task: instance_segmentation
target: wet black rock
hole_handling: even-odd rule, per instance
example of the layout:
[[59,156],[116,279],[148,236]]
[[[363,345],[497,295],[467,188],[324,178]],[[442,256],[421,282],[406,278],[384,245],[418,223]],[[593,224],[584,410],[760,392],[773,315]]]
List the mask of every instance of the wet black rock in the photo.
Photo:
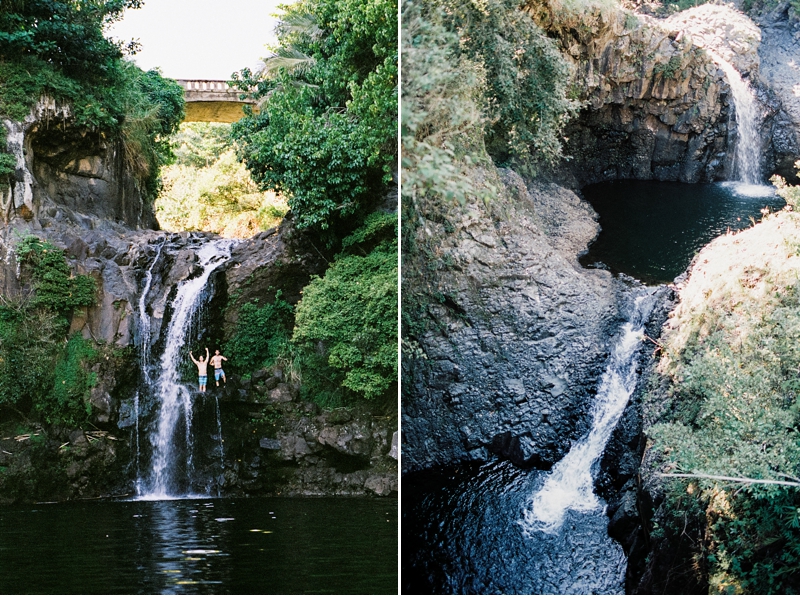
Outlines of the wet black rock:
[[[573,193],[555,185],[527,185],[514,171],[502,170],[502,193],[489,205],[478,204],[465,211],[454,209],[448,214],[421,214],[425,225],[418,228],[418,241],[443,257],[434,269],[427,254],[413,254],[404,267],[404,296],[416,296],[417,308],[407,303],[403,308],[416,323],[408,337],[420,347],[416,353],[403,353],[403,469],[409,472],[461,461],[487,458],[489,451],[524,466],[547,467],[566,454],[572,440],[587,430],[588,399],[593,395],[608,354],[610,333],[619,326],[618,300],[621,287],[608,272],[581,268],[576,257],[598,233],[596,217],[590,206]],[[431,289],[429,296],[420,297],[419,289]]]

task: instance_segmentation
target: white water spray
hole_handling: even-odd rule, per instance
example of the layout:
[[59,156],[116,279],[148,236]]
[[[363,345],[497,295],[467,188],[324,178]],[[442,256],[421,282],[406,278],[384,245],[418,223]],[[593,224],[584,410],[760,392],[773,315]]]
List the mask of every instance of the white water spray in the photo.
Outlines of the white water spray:
[[559,529],[568,510],[590,512],[601,508],[601,504],[593,491],[594,481],[593,468],[598,461],[636,386],[637,376],[638,353],[646,321],[653,305],[651,294],[636,297],[632,319],[624,325],[598,389],[593,410],[593,421],[590,433],[574,445],[567,455],[555,465],[541,489],[535,494],[523,513],[523,519],[519,522],[527,534],[537,531],[553,534]]
[[736,68],[716,53],[708,51],[712,58],[725,74],[731,89],[735,111],[738,135],[735,158],[735,170],[738,180],[748,186],[761,187],[761,151],[760,128],[761,120],[757,100],[749,84],[743,80]]
[[139,301],[139,339],[141,360],[146,383],[150,383],[149,359],[150,355],[151,326],[150,319],[146,311],[147,297],[151,287],[153,275],[153,269],[158,261],[162,250],[166,242],[165,238],[158,248],[156,254],[145,275],[145,279],[142,292]]
[[[158,499],[171,498],[179,490],[175,488],[174,475],[179,469],[192,470],[191,432],[192,404],[190,390],[180,382],[179,364],[189,356],[185,351],[193,317],[203,300],[207,281],[212,273],[229,258],[234,241],[228,240],[215,240],[203,246],[197,253],[202,272],[198,277],[184,281],[179,287],[175,298],[172,303],[173,315],[167,332],[164,352],[161,359],[161,373],[155,384],[160,401],[157,430],[151,435],[153,450],[153,467],[146,489],[145,499]],[[186,447],[186,463],[178,463],[176,447],[182,420],[184,433],[183,443]]]

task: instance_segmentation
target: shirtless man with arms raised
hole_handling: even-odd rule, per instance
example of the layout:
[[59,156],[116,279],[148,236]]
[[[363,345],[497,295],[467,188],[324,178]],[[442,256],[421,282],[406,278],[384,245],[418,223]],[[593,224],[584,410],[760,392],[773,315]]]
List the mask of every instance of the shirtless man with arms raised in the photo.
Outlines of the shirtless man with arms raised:
[[192,351],[190,351],[190,357],[197,367],[198,368],[199,390],[201,392],[206,392],[207,376],[207,368],[209,360],[209,350],[206,346],[205,351],[206,351],[205,360],[201,355],[198,361],[193,356]]
[[215,355],[211,358],[210,363],[215,367],[214,373],[217,387],[219,384],[220,377],[222,377],[224,383],[226,384],[226,377],[224,372],[222,368],[222,360],[227,361],[227,358],[221,355],[219,350],[215,350]]

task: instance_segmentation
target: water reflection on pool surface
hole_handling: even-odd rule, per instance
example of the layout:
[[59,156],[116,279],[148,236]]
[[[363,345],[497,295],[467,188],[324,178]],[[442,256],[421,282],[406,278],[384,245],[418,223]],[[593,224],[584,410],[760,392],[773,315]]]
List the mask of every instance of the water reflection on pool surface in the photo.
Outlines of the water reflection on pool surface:
[[96,593],[199,594],[397,593],[397,500],[344,498],[252,498],[122,502],[98,501],[0,507],[0,593]]

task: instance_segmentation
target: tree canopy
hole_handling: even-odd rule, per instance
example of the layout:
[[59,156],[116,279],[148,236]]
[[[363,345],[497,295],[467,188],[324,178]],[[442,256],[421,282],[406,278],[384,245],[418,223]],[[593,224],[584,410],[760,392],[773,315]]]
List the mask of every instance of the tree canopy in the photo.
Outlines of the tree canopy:
[[392,0],[302,0],[286,8],[278,29],[279,44],[260,71],[243,70],[233,76],[235,84],[260,100],[260,112],[246,117],[232,126],[240,157],[244,159],[254,178],[263,188],[277,191],[286,197],[298,226],[325,229],[338,221],[357,215],[363,217],[391,180],[396,159],[397,85],[397,49],[396,2]]
[[[0,57],[7,60],[17,59],[23,56],[35,56],[55,66],[68,75],[82,78],[104,79],[115,69],[117,61],[122,57],[123,49],[119,43],[107,39],[102,32],[105,26],[120,19],[125,9],[142,7],[142,0],[0,0]],[[131,53],[137,48],[134,41],[124,48]]]

